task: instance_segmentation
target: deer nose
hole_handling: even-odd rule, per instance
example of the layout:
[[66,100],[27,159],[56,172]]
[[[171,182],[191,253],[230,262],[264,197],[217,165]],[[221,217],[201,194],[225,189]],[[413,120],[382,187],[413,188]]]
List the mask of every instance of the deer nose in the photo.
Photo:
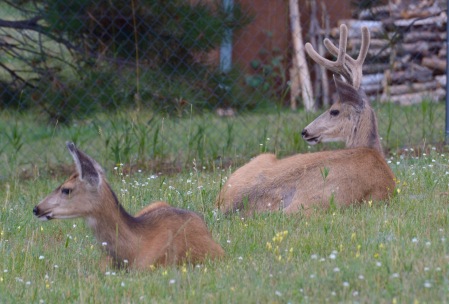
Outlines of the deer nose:
[[301,132],[302,137],[306,137],[308,134],[307,130],[306,129],[302,129],[304,130]]
[[38,208],[36,205],[33,209],[33,214],[36,215],[38,214]]

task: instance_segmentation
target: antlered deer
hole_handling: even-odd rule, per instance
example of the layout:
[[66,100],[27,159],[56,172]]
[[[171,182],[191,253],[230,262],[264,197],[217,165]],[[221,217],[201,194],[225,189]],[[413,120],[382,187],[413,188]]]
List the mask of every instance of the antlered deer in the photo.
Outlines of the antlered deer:
[[304,154],[300,154],[278,160],[274,154],[261,154],[233,173],[223,186],[216,200],[217,207],[226,213],[238,210],[248,214],[266,211],[282,211],[286,213],[307,212],[312,208],[318,206],[327,207],[331,201],[342,206],[369,200],[387,200],[393,192],[395,187],[394,175],[385,161],[379,138],[376,116],[368,101],[364,91],[360,88],[362,76],[362,66],[368,51],[370,36],[367,28],[362,28],[362,37],[361,50],[356,60],[346,54],[347,27],[343,24],[340,28],[340,39],[338,48],[329,40],[325,38],[324,43],[329,52],[337,57],[336,61],[327,60],[316,53],[310,44],[306,43],[306,51],[314,61],[335,73],[334,78],[339,98],[330,108],[311,123],[302,132],[303,138],[310,144],[333,141],[345,141],[347,149]]
[[193,212],[172,207],[164,202],[155,202],[137,213],[135,217],[128,214],[120,204],[115,194],[110,187],[105,177],[103,170],[97,162],[81,151],[77,149],[73,143],[67,143],[67,147],[73,158],[76,165],[76,172],[66,181],[43,200],[33,209],[33,213],[41,220],[62,219],[81,217],[85,218],[88,224],[93,230],[96,238],[105,248],[108,258],[112,260],[114,266],[119,267],[127,266],[137,269],[148,269],[154,266],[182,263],[186,262],[195,263],[201,262],[206,258],[214,259],[224,255],[223,249],[212,238],[211,234],[202,218]]

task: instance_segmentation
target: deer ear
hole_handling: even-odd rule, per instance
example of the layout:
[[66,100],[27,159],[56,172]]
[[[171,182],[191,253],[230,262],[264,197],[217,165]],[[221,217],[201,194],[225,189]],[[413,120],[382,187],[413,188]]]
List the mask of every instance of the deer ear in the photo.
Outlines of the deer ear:
[[66,145],[75,162],[77,171],[80,179],[86,181],[90,185],[94,187],[99,187],[101,180],[101,175],[104,173],[100,165],[88,155],[77,149],[73,142],[67,142]]
[[348,103],[356,107],[363,108],[364,106],[364,97],[363,99],[364,94],[362,93],[351,85],[345,82],[335,75],[334,76],[334,81],[336,85],[337,92],[341,103]]

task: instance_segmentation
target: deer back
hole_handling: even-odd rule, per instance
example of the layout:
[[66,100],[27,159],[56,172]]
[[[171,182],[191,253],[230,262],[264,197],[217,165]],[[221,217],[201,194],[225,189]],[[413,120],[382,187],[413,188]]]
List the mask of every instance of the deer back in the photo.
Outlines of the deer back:
[[[234,172],[223,186],[217,199],[217,207],[225,213],[230,213],[239,210],[247,215],[255,212],[278,211],[289,213],[307,212],[317,207],[328,207],[332,201],[339,207],[370,200],[388,200],[393,193],[395,187],[394,176],[390,168],[378,152],[369,148],[350,149],[303,154],[299,154],[279,160],[272,154],[266,154],[256,157],[247,164]],[[270,158],[270,164],[265,163]]]

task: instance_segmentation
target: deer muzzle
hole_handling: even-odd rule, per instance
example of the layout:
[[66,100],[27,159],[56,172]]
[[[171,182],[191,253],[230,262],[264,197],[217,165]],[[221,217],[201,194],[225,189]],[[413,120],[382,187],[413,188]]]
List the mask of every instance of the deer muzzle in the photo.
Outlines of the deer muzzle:
[[301,133],[303,139],[306,140],[308,144],[313,145],[314,145],[320,142],[320,137],[318,136],[314,136],[308,133],[307,129],[304,129]]
[[44,221],[50,220],[53,218],[52,213],[51,211],[43,211],[37,206],[36,205],[33,209],[33,213],[39,220]]

